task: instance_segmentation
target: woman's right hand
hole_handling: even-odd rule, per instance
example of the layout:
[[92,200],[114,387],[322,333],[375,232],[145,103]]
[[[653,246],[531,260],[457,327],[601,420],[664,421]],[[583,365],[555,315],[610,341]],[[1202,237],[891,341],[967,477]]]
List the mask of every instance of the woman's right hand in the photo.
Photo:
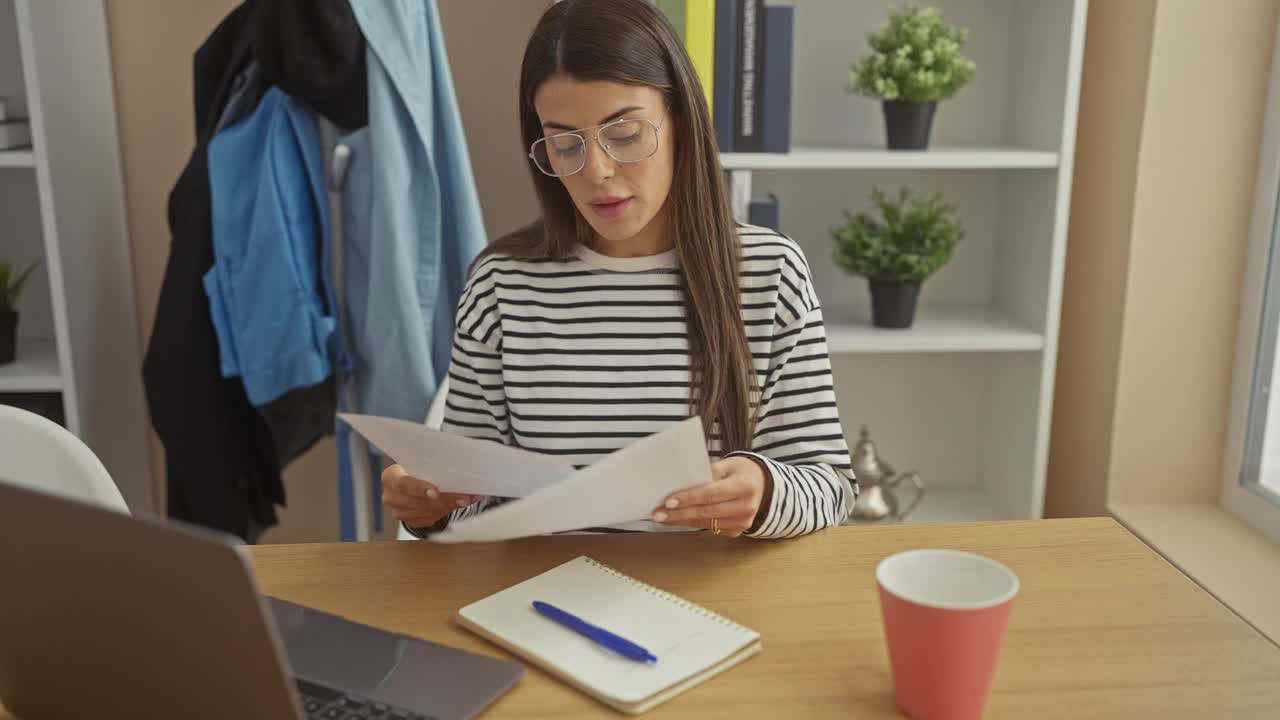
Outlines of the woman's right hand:
[[382,501],[392,511],[393,517],[413,528],[424,528],[433,526],[450,512],[474,503],[480,497],[464,494],[443,493],[427,481],[409,475],[399,464],[388,467],[382,474]]

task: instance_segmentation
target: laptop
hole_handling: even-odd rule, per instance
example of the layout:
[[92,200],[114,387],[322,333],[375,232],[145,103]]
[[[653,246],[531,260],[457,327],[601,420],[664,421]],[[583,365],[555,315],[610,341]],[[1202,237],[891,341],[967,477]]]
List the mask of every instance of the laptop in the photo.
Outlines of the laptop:
[[126,515],[0,482],[0,704],[19,718],[182,718],[190,720],[364,718],[449,720],[474,717],[514,686],[524,672],[522,665],[362,625],[331,614],[259,594],[238,540],[194,527]]

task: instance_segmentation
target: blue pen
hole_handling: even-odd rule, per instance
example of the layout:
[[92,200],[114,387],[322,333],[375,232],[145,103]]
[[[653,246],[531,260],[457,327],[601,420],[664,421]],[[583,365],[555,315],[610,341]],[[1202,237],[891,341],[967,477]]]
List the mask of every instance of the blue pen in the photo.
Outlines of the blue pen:
[[532,605],[538,613],[556,622],[629,659],[644,662],[656,662],[657,658],[644,648],[580,618],[568,612],[541,601],[533,601]]

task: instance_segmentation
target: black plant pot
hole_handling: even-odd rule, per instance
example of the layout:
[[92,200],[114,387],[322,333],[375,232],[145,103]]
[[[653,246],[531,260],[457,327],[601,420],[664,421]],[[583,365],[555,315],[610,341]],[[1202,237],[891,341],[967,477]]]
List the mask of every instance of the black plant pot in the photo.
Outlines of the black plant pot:
[[884,328],[901,329],[910,328],[913,324],[921,283],[917,281],[888,282],[876,281],[869,281],[869,285],[872,303],[872,317],[874,326]]
[[18,321],[18,313],[14,311],[0,311],[0,365],[5,365],[14,362],[16,355],[16,333]]
[[889,150],[922,150],[928,147],[932,123],[936,108],[935,102],[889,101],[883,101],[882,106],[886,127],[888,146]]

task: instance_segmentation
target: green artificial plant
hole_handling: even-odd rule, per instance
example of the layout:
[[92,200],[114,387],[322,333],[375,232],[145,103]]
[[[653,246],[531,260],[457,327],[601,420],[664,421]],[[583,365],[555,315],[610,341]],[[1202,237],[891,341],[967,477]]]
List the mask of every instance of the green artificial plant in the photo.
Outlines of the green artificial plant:
[[960,53],[967,38],[967,31],[947,24],[937,8],[910,6],[891,11],[888,21],[880,31],[867,34],[867,38],[873,52],[850,65],[848,89],[853,92],[890,101],[930,102],[949,98],[972,80],[975,64]]
[[902,188],[895,199],[876,186],[869,197],[880,212],[878,218],[864,211],[853,215],[845,211],[845,224],[831,231],[835,242],[834,262],[843,270],[875,282],[919,282],[933,274],[950,260],[955,246],[964,236],[964,230],[953,217],[956,207],[944,201],[940,193],[930,197],[915,197],[908,188]]
[[28,281],[36,267],[35,262],[20,272],[8,259],[0,258],[0,313],[16,312],[17,303],[25,285]]

